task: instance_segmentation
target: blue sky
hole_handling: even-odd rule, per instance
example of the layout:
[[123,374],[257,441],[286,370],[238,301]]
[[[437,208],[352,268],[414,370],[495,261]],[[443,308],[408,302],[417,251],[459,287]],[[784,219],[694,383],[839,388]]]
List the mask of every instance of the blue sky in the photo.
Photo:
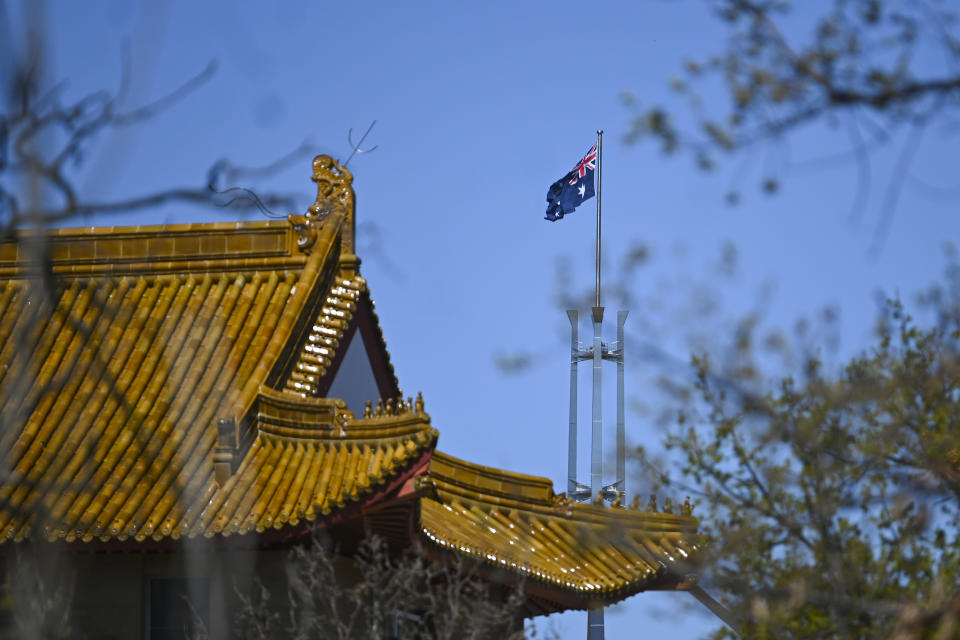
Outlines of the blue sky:
[[[631,89],[642,105],[672,100],[666,87],[686,58],[721,49],[723,33],[699,0],[585,3],[563,2],[358,2],[354,3],[150,2],[105,1],[49,3],[49,80],[68,79],[67,97],[118,85],[123,42],[129,43],[132,63],[131,107],[166,93],[215,60],[218,70],[209,82],[145,126],[114,131],[87,152],[87,165],[75,176],[90,198],[120,197],[162,187],[202,185],[207,168],[222,156],[246,166],[265,165],[308,140],[319,151],[346,158],[350,127],[356,141],[372,120],[378,121],[365,146],[378,145],[377,151],[353,159],[363,275],[368,279],[401,386],[410,393],[422,389],[444,451],[476,462],[551,477],[558,491],[565,486],[568,364],[566,316],[556,302],[558,264],[568,261],[574,290],[585,291],[593,284],[593,202],[557,224],[543,221],[544,194],[592,145],[597,127],[605,129],[603,173],[605,273],[612,274],[634,242],[648,246],[651,258],[634,279],[635,300],[628,323],[635,341],[657,341],[683,360],[686,335],[719,330],[684,305],[698,282],[732,314],[751,308],[764,288],[773,292],[764,309],[770,326],[786,326],[828,304],[839,307],[843,353],[851,353],[868,343],[877,292],[912,294],[938,277],[944,265],[941,246],[960,232],[956,201],[929,201],[907,185],[879,252],[870,252],[895,154],[877,154],[867,204],[851,216],[857,173],[855,165],[825,165],[816,159],[843,144],[842,134],[826,127],[810,129],[773,157],[784,166],[782,193],[772,198],[759,193],[764,154],[726,163],[714,174],[701,174],[684,158],[665,159],[653,147],[622,144],[631,116],[618,97]],[[667,633],[676,639],[697,637],[713,625],[684,594],[642,594],[615,608],[607,617],[608,638]],[[951,138],[940,129],[924,137],[911,172],[934,184],[949,185],[956,174]],[[79,220],[75,224],[142,224],[231,219],[231,214],[180,205],[128,216]],[[301,210],[313,201],[309,156],[268,183],[250,185],[296,193]],[[628,392],[633,403],[646,401],[659,364],[628,355]],[[628,415],[630,441],[656,447],[658,433],[644,415]],[[533,367],[508,375],[495,366],[496,354],[533,353]],[[716,265],[726,243],[737,247],[740,268],[733,278],[716,278]],[[587,617],[575,612],[554,620],[564,637],[583,637]],[[745,193],[741,205],[727,206],[723,196],[733,185]],[[11,10],[15,26],[23,8],[15,2]],[[648,492],[628,480],[628,492]]]

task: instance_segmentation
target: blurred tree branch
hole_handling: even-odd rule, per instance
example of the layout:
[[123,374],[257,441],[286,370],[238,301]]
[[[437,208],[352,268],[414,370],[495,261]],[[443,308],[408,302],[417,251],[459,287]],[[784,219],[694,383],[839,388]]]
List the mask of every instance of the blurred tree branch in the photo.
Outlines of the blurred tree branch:
[[[271,176],[311,151],[306,143],[277,160],[259,168],[239,167],[223,158],[209,168],[204,182],[195,186],[164,188],[116,199],[90,199],[76,186],[76,175],[102,137],[109,132],[146,124],[194,93],[211,79],[218,68],[215,61],[161,97],[134,107],[126,107],[132,71],[128,47],[122,47],[120,82],[116,91],[96,90],[71,100],[64,100],[68,81],[47,82],[45,54],[47,42],[42,2],[24,9],[27,23],[21,30],[26,38],[23,51],[16,51],[11,41],[4,42],[4,62],[0,66],[0,85],[4,98],[0,111],[0,219],[6,238],[25,226],[40,228],[75,218],[103,214],[129,213],[176,201],[246,211],[255,210],[270,217],[283,217],[295,207],[292,197],[274,193],[260,194],[235,184],[240,179]],[[0,32],[14,33],[6,7],[0,4]]]
[[[720,158],[762,145],[779,145],[817,122],[835,128],[843,124],[849,145],[835,155],[859,163],[857,203],[862,201],[863,184],[870,181],[868,152],[892,143],[898,130],[911,129],[887,194],[876,236],[883,237],[908,172],[918,133],[934,122],[946,122],[960,114],[960,39],[954,7],[937,0],[836,0],[817,7],[813,27],[803,39],[792,28],[804,18],[788,23],[790,13],[809,11],[811,5],[787,0],[707,0],[708,7],[724,23],[728,36],[723,50],[702,60],[687,60],[683,74],[672,81],[671,88],[689,104],[692,122],[665,106],[641,106],[635,94],[625,93],[622,100],[635,113],[626,140],[629,144],[651,139],[658,142],[664,154],[689,154],[700,169],[713,170]],[[781,176],[768,168],[760,181],[763,192],[778,192]],[[727,200],[737,202],[740,192],[732,191]],[[931,58],[939,58],[943,62],[931,65]]]
[[[108,130],[142,124],[202,86],[215,72],[216,64],[211,62],[205,69],[164,96],[148,104],[127,111],[120,106],[124,87],[114,94],[104,90],[96,91],[68,104],[63,104],[60,98],[64,84],[59,84],[42,96],[35,93],[39,83],[32,79],[38,65],[32,64],[13,78],[12,99],[7,113],[0,114],[0,217],[9,233],[26,225],[42,227],[80,216],[100,214],[128,213],[176,201],[244,209],[254,208],[271,217],[281,216],[271,211],[275,208],[293,210],[292,198],[273,194],[259,196],[248,189],[226,186],[226,182],[242,176],[274,171],[305,152],[304,146],[266,167],[258,169],[241,169],[226,160],[217,161],[208,171],[206,185],[199,187],[163,189],[124,199],[92,201],[85,199],[72,180],[70,170],[82,164],[87,150],[95,143],[97,136]],[[24,179],[38,183],[34,191],[39,197],[25,198],[12,186]]]

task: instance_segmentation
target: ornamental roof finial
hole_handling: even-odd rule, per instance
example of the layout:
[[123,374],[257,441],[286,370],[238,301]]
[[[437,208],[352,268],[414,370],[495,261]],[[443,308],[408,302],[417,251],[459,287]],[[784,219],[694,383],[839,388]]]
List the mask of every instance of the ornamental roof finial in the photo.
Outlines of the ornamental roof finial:
[[415,410],[418,415],[424,413],[424,402],[422,394],[422,391],[418,391],[417,397],[415,403]]

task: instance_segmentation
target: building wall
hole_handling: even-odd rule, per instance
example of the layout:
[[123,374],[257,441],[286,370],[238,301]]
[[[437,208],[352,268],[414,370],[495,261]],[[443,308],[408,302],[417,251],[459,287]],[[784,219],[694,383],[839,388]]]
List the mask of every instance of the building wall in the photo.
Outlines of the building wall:
[[[229,637],[240,604],[237,593],[250,594],[257,580],[268,589],[284,624],[288,617],[286,609],[287,580],[285,567],[289,556],[289,550],[225,549],[206,539],[190,542],[175,552],[145,552],[77,553],[65,551],[61,546],[39,550],[22,547],[1,549],[5,591],[0,610],[0,637],[23,636],[52,637],[38,628],[44,625],[65,632],[64,636],[98,640],[128,640],[140,638],[190,637],[180,625],[167,635],[151,633],[151,588],[168,588],[175,607],[185,604],[184,595],[189,599],[191,621],[199,617],[204,621],[205,633],[192,636],[218,640]],[[337,574],[348,582],[354,574],[347,559],[337,557]],[[26,583],[23,575],[37,575],[37,582]]]
[[[289,638],[290,617],[287,576],[292,553],[287,549],[231,548],[220,540],[189,541],[174,552],[145,552],[75,553],[58,546],[0,546],[5,592],[0,601],[0,637],[83,638],[89,640],[161,640],[186,638],[219,640],[236,637],[236,616],[241,607],[240,594],[250,597],[259,581],[269,592],[272,609],[278,616],[273,638]],[[335,555],[336,584],[342,586],[355,584],[361,578],[349,559]],[[487,596],[495,604],[507,594],[493,588]],[[166,628],[162,628],[154,614],[159,609]],[[165,596],[165,606],[157,607],[157,594]],[[523,621],[519,616],[513,630],[522,631]],[[35,583],[23,578],[34,574],[40,577]],[[35,627],[24,629],[21,618]],[[200,618],[203,627],[192,624]],[[330,592],[321,588],[319,595]],[[186,633],[192,625],[194,633]]]
[[237,593],[249,594],[257,577],[277,599],[286,592],[284,566],[286,550],[218,550],[208,540],[187,544],[182,551],[173,553],[137,553],[71,554],[76,584],[72,608],[72,626],[78,636],[99,640],[121,640],[150,637],[151,617],[151,590],[169,589],[176,607],[184,603],[183,596],[190,600],[190,617],[203,619],[209,639],[227,638],[239,603]]

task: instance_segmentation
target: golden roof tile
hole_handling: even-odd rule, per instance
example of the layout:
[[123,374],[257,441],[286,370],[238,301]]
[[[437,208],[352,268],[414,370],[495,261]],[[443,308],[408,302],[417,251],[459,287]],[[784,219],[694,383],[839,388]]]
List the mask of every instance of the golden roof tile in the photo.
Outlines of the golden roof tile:
[[472,464],[435,451],[427,472],[417,480],[427,496],[421,499],[421,535],[437,548],[474,559],[550,589],[579,597],[575,601],[565,600],[565,606],[587,607],[596,602],[612,602],[642,590],[678,588],[689,576],[687,560],[698,547],[697,522],[692,516],[642,512],[572,502],[554,495],[550,480],[503,471]]
[[47,237],[54,286],[17,242],[0,243],[0,414],[5,422],[0,438],[0,455],[13,480],[0,484],[0,542],[35,537],[81,541],[243,534],[315,519],[363,498],[433,447],[436,436],[425,414],[412,412],[375,419],[354,419],[340,401],[307,398],[264,386],[285,388],[311,334],[309,319],[336,317],[345,329],[353,305],[366,284],[354,273],[356,258],[348,255],[348,269],[339,268],[344,217],[336,212],[322,221],[313,220],[309,252],[304,251],[297,230],[286,221],[51,231]]

